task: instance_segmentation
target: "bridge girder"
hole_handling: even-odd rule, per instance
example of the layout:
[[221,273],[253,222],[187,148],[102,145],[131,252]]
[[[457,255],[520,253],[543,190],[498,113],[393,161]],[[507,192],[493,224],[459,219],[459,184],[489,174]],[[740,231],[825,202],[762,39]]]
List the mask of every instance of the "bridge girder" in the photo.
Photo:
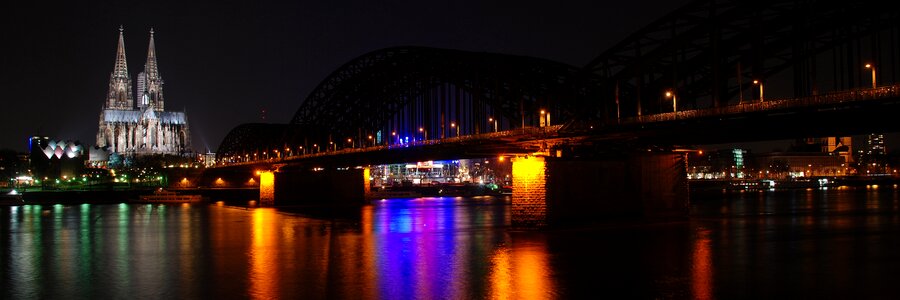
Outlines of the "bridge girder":
[[615,111],[624,116],[671,111],[671,103],[661,97],[666,90],[674,90],[682,107],[695,108],[724,106],[738,101],[740,93],[752,87],[754,79],[764,79],[791,68],[795,69],[794,96],[804,96],[817,92],[807,77],[815,77],[815,56],[839,46],[898,24],[898,12],[891,10],[877,10],[874,1],[860,1],[846,2],[839,5],[824,1],[724,1],[702,0],[693,2],[654,22],[602,53],[585,67],[585,71],[594,74],[599,93],[591,97],[598,100],[593,109],[598,112],[597,119],[616,119]]
[[[672,107],[661,98],[664,90],[675,90],[681,108],[716,107],[736,103],[753,84],[754,79],[765,79],[790,69],[794,70],[794,97],[825,92],[816,90],[816,56],[828,51],[849,56],[834,64],[848,64],[843,73],[854,73],[850,56],[863,38],[890,28],[892,39],[900,22],[900,12],[888,9],[878,10],[877,2],[870,0],[846,2],[837,5],[824,1],[733,1],[697,0],[652,23],[601,54],[582,69],[538,58],[419,47],[400,47],[378,50],[353,59],[335,71],[314,89],[301,105],[288,125],[246,124],[232,130],[218,149],[219,157],[282,147],[337,141],[354,136],[361,141],[375,132],[386,134],[399,126],[428,128],[434,138],[439,137],[431,130],[439,130],[442,138],[451,119],[443,115],[455,102],[455,118],[470,118],[467,130],[487,131],[486,116],[504,120],[507,128],[518,127],[539,108],[549,107],[555,111],[558,122],[574,120],[587,122],[570,122],[567,130],[583,125],[643,114],[666,112]],[[846,88],[854,88],[853,74],[844,74],[847,78]],[[470,112],[479,106],[488,108],[489,112]],[[894,65],[899,60],[896,53],[891,53]],[[411,107],[421,112],[410,113]],[[396,116],[406,114],[402,121]]]
[[[361,56],[349,62],[335,71],[319,85],[304,101],[290,123],[305,127],[316,128],[318,132],[333,134],[335,137],[356,135],[358,129],[383,127],[384,123],[410,105],[425,98],[435,101],[442,97],[444,101],[459,102],[461,97],[469,97],[497,112],[493,117],[504,118],[510,122],[521,119],[523,111],[529,113],[542,105],[551,105],[559,108],[558,114],[565,117],[572,114],[572,102],[577,101],[577,84],[578,68],[560,63],[529,57],[418,47],[399,47],[379,50]],[[428,95],[440,88],[456,90],[439,92],[443,95]]]

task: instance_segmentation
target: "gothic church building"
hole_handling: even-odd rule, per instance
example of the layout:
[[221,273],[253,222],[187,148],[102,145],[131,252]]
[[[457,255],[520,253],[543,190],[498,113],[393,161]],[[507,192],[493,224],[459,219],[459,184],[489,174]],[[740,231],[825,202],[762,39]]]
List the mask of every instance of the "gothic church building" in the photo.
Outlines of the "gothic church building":
[[185,112],[164,111],[163,81],[159,73],[155,49],[153,30],[151,29],[147,57],[143,72],[137,75],[136,98],[132,91],[132,81],[128,72],[124,45],[123,30],[120,26],[116,60],[114,68],[110,75],[109,91],[99,118],[99,127],[97,135],[97,145],[101,148],[108,147],[109,152],[130,155],[168,154],[179,155],[191,152],[189,127]]

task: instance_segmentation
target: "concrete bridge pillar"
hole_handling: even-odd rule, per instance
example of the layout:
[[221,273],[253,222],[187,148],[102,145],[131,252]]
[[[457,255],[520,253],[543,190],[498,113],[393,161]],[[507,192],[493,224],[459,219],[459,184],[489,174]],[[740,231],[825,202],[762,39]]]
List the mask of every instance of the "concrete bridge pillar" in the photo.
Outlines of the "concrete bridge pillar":
[[274,206],[275,202],[275,173],[272,171],[260,171],[259,190],[260,195],[259,196],[260,206]]
[[688,195],[684,156],[678,153],[656,153],[633,153],[614,158],[581,160],[547,157],[519,157],[513,159],[512,222],[514,226],[535,227],[573,222],[582,222],[624,219],[651,219],[687,217]]

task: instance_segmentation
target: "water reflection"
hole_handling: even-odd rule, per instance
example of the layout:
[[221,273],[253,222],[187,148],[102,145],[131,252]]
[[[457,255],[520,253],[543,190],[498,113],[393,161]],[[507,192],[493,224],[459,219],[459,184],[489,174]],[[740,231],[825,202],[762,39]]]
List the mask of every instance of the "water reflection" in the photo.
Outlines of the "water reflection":
[[280,226],[277,222],[275,210],[271,208],[259,208],[252,211],[252,236],[250,250],[248,253],[251,268],[249,276],[251,284],[250,288],[252,298],[257,299],[271,299],[276,298],[277,294],[278,254],[276,250],[279,245],[277,245]]
[[629,298],[762,298],[774,296],[815,297],[876,297],[900,292],[891,279],[900,276],[900,223],[897,192],[887,188],[872,188],[725,194],[695,200],[692,221],[656,224],[632,223],[521,232],[509,227],[509,206],[504,198],[430,198],[376,201],[349,216],[308,218],[302,212],[217,205],[100,205],[0,207],[0,282],[2,298],[238,298],[471,299],[482,298],[507,299],[592,298],[614,295]]

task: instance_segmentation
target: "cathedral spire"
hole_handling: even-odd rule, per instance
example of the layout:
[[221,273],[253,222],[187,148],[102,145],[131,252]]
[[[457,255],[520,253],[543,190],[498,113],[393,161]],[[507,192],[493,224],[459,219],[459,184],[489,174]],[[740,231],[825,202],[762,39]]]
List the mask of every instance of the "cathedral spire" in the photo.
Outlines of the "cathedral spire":
[[128,78],[128,74],[126,57],[125,52],[123,32],[124,30],[120,24],[119,31],[119,35],[117,53],[116,60],[113,73],[113,77],[118,78]]
[[128,72],[124,43],[124,29],[120,24],[115,66],[110,75],[110,79],[109,90],[107,98],[106,107],[112,109],[129,109],[133,107],[134,103],[132,95],[131,82]]
[[149,80],[154,80],[159,78],[159,76],[157,64],[157,60],[155,50],[154,31],[151,27],[150,34],[150,38],[148,50],[147,59],[144,72],[146,72]]
[[147,59],[144,66],[144,70],[138,75],[138,81],[137,85],[138,89],[138,107],[142,107],[152,106],[155,111],[164,111],[164,102],[162,90],[163,81],[159,73],[155,46],[154,31],[151,27],[150,34],[150,38],[147,55]]

